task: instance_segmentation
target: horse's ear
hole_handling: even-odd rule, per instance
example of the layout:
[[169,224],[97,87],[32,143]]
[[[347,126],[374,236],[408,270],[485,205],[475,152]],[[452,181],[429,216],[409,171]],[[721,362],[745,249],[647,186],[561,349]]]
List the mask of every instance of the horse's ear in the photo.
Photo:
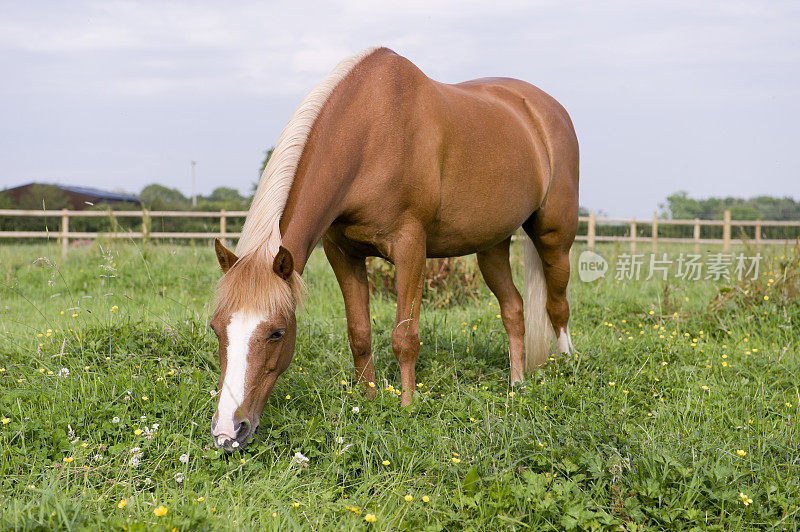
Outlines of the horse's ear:
[[294,267],[293,257],[290,251],[282,246],[280,246],[279,250],[275,257],[273,265],[273,269],[275,273],[285,280],[288,280],[292,274]]
[[238,259],[236,255],[225,247],[219,238],[215,238],[215,250],[222,272],[225,273],[235,264]]

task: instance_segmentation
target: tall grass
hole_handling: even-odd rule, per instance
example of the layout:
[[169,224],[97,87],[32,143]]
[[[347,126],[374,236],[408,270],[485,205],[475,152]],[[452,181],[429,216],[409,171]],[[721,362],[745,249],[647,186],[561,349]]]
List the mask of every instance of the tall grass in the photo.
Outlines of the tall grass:
[[[209,428],[218,380],[215,340],[206,326],[217,269],[211,247],[140,247],[118,243],[75,250],[59,265],[55,246],[3,246],[0,252],[0,490],[0,527],[12,529],[372,529],[711,529],[796,528],[800,498],[798,350],[797,254],[778,250],[757,282],[615,281],[613,272],[591,284],[573,280],[572,325],[577,354],[554,358],[518,388],[509,389],[506,339],[496,302],[476,274],[474,262],[452,261],[440,284],[430,283],[422,313],[422,351],[417,365],[419,388],[411,408],[400,408],[397,393],[399,373],[390,348],[395,299],[382,280],[392,274],[382,266],[373,270],[373,344],[380,394],[371,402],[354,386],[341,295],[322,253],[314,253],[304,276],[311,292],[299,321],[297,353],[289,371],[279,381],[263,413],[258,438],[245,451],[226,458],[212,449]],[[292,459],[297,451],[310,458],[306,468]],[[610,260],[616,251],[610,246],[602,250]]]

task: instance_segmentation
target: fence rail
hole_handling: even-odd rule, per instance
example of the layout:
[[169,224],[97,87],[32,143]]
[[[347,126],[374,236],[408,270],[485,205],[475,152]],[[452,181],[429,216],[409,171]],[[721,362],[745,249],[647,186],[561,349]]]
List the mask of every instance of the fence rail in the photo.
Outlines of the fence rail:
[[[59,218],[61,223],[58,231],[0,230],[0,238],[59,238],[62,256],[67,254],[70,240],[103,238],[122,239],[139,239],[144,242],[150,239],[209,239],[213,238],[232,239],[239,238],[241,233],[227,231],[230,218],[245,218],[248,211],[170,211],[20,210],[0,209],[0,219],[7,217]],[[579,217],[579,230],[575,240],[585,242],[587,247],[593,250],[598,242],[614,242],[629,243],[632,254],[636,252],[638,243],[649,243],[652,251],[656,251],[659,243],[692,243],[697,253],[701,245],[708,244],[722,245],[724,253],[729,253],[733,243],[750,242],[759,247],[763,245],[785,245],[797,242],[800,237],[800,221],[752,220],[731,220],[730,211],[725,211],[722,220],[691,220],[659,219],[655,212],[652,219],[597,218],[592,212],[589,216]],[[95,231],[70,231],[70,218],[141,218],[139,230],[99,232]],[[218,231],[206,232],[165,232],[151,231],[152,218],[205,218],[218,220]],[[785,238],[762,238],[764,228],[781,228]],[[670,228],[692,228],[691,237],[669,236]],[[702,236],[703,228],[708,233],[716,229],[719,236]],[[739,232],[734,236],[734,230]]]

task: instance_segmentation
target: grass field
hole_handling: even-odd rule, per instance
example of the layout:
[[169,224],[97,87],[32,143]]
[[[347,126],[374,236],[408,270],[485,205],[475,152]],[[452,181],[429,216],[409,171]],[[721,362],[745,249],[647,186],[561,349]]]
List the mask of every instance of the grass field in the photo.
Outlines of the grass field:
[[[798,257],[779,251],[759,280],[748,284],[705,281],[615,281],[612,272],[602,281],[572,284],[572,334],[578,354],[556,358],[514,390],[509,389],[506,341],[495,300],[481,282],[479,292],[429,292],[422,314],[422,349],[417,368],[419,391],[411,408],[401,409],[396,391],[400,375],[389,345],[395,305],[390,294],[373,297],[373,343],[380,394],[370,402],[353,386],[341,295],[324,256],[315,253],[304,276],[310,292],[299,320],[298,354],[267,402],[256,441],[239,455],[221,456],[211,446],[209,423],[214,410],[218,375],[215,339],[207,324],[217,271],[211,247],[139,247],[122,243],[71,250],[64,265],[55,266],[56,246],[0,246],[0,500],[2,529],[64,529],[171,530],[238,529],[587,530],[610,529],[797,530],[800,519],[800,435]],[[309,458],[306,468],[292,459],[297,451]]]

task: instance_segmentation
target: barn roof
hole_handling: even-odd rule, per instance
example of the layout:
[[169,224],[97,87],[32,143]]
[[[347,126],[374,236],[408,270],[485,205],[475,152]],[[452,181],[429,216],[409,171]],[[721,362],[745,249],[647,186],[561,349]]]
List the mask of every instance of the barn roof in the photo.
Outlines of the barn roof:
[[99,200],[120,201],[136,203],[141,203],[138,197],[131,195],[113,192],[90,187],[31,182],[26,184],[8,188],[7,191],[12,191],[18,189],[23,189],[37,184],[42,185],[51,186],[67,192],[93,197]]
[[102,199],[117,201],[125,201],[138,203],[139,199],[138,197],[126,194],[111,192],[89,187],[60,185],[54,185],[59,188],[66,191],[93,196]]

